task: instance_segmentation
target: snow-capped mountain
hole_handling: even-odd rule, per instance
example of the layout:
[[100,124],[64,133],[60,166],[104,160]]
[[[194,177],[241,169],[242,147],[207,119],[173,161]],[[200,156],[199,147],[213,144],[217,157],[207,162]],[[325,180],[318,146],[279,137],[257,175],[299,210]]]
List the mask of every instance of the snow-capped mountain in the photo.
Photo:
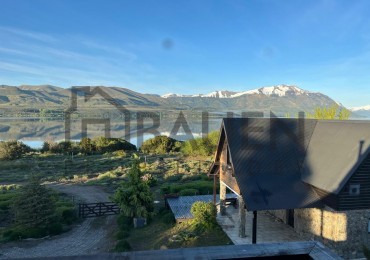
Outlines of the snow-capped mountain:
[[353,112],[362,111],[370,111],[370,105],[364,105],[366,106],[353,107],[349,109],[349,110]]
[[224,98],[235,98],[240,97],[246,95],[257,95],[274,96],[278,96],[280,97],[290,95],[303,95],[313,93],[305,90],[304,90],[296,86],[286,85],[279,85],[275,86],[265,87],[249,90],[241,92],[234,92],[225,90],[221,91],[215,91],[207,94],[187,95],[175,94],[171,93],[160,96],[163,98],[189,97],[201,97]]
[[312,111],[317,107],[326,107],[335,104],[340,104],[329,97],[321,93],[308,91],[292,85],[277,85],[275,86],[263,87],[261,88],[238,92],[234,92],[225,90],[221,91],[216,91],[206,94],[189,95],[175,94],[168,94],[161,96],[167,103],[173,106],[180,106],[195,110],[208,110],[223,111],[227,110],[246,111],[260,111],[265,110],[278,111],[282,113],[296,113],[302,111],[307,112]]
[[370,105],[364,105],[366,106],[353,107],[348,110],[352,111],[355,114],[360,117],[369,118],[370,118]]

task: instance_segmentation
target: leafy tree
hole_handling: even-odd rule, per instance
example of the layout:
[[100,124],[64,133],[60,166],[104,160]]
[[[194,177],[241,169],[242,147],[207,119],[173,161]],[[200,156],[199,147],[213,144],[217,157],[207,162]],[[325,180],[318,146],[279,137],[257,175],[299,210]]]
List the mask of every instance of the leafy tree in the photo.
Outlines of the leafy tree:
[[156,137],[149,139],[144,142],[140,148],[141,151],[145,153],[156,154],[165,154],[171,152],[176,152],[180,151],[181,144],[182,143],[172,138],[165,136],[156,136]]
[[122,183],[115,193],[113,197],[113,201],[119,205],[124,216],[131,217],[148,217],[150,212],[152,212],[154,208],[153,200],[153,196],[148,184],[142,179],[143,175],[139,167],[139,162],[135,159],[128,174],[128,181]]
[[329,107],[316,107],[313,113],[307,113],[307,118],[317,119],[326,120],[335,120],[333,119],[342,120],[348,120],[351,114],[351,112],[347,109],[336,104]]
[[14,160],[20,158],[22,155],[27,153],[31,151],[32,149],[28,146],[21,142],[17,141],[1,141],[0,144],[0,160]]
[[55,216],[55,205],[53,196],[50,190],[41,184],[39,179],[33,176],[28,184],[21,188],[19,195],[15,198],[12,209],[14,213],[16,225],[23,228],[46,228],[52,221]]

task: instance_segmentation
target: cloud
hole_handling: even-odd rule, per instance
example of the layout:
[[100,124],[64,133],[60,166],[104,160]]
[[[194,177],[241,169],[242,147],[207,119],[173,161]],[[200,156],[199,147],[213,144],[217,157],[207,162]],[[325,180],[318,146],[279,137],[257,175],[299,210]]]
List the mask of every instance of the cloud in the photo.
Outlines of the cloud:
[[99,43],[89,40],[85,40],[81,41],[81,43],[88,47],[93,49],[100,50],[107,53],[116,54],[123,56],[127,58],[131,61],[133,61],[137,59],[137,55],[120,48],[107,45],[102,45],[104,44]]
[[0,32],[11,34],[26,38],[30,38],[34,40],[45,42],[55,42],[56,40],[57,39],[48,34],[41,33],[27,30],[23,30],[16,28],[10,27],[0,26]]
[[[0,36],[7,40],[0,42],[0,77],[2,80],[1,85],[8,82],[22,84],[31,78],[36,84],[47,83],[54,85],[59,85],[65,87],[82,84],[87,85],[108,85],[125,86],[131,88],[137,86],[146,86],[153,85],[158,78],[155,68],[150,64],[139,60],[137,55],[120,47],[115,46],[109,43],[104,44],[87,38],[83,35],[74,36],[58,35],[48,35],[36,32],[0,26]],[[144,91],[150,90],[148,86]]]

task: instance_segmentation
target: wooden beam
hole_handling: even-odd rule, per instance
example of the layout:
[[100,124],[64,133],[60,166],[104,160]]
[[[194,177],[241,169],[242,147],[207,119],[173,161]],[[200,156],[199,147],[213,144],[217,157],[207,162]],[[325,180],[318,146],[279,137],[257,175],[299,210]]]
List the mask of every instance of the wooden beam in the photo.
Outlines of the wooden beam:
[[252,235],[252,244],[256,244],[257,240],[257,211],[253,211],[253,220]]
[[213,191],[213,202],[216,207],[216,175],[214,175],[213,178],[214,178]]

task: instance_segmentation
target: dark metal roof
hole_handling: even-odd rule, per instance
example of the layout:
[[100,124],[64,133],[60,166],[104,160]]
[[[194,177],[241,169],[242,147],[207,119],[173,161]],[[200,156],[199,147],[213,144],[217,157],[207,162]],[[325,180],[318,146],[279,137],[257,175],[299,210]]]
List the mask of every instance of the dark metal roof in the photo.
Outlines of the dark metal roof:
[[[235,172],[235,176],[248,210],[291,209],[295,208],[318,207],[322,206],[320,199],[312,187],[337,195],[345,184],[370,152],[370,121],[346,121],[302,119],[262,118],[227,118],[222,121],[221,136],[215,159],[219,161],[221,150],[220,148],[224,141],[228,142],[233,167]],[[210,172],[215,172],[215,163]]]
[[307,120],[268,118],[228,118],[223,120],[223,127],[229,148],[236,179],[243,197],[246,203],[247,210],[263,210],[286,209],[316,207],[321,207],[320,197],[313,191],[312,187],[302,182],[300,170],[306,154],[306,150],[317,122],[316,120]]
[[314,132],[311,138],[308,148],[302,171],[302,180],[307,183],[314,186],[331,193],[338,194],[349,179],[369,153],[370,141],[370,121],[318,121]]

